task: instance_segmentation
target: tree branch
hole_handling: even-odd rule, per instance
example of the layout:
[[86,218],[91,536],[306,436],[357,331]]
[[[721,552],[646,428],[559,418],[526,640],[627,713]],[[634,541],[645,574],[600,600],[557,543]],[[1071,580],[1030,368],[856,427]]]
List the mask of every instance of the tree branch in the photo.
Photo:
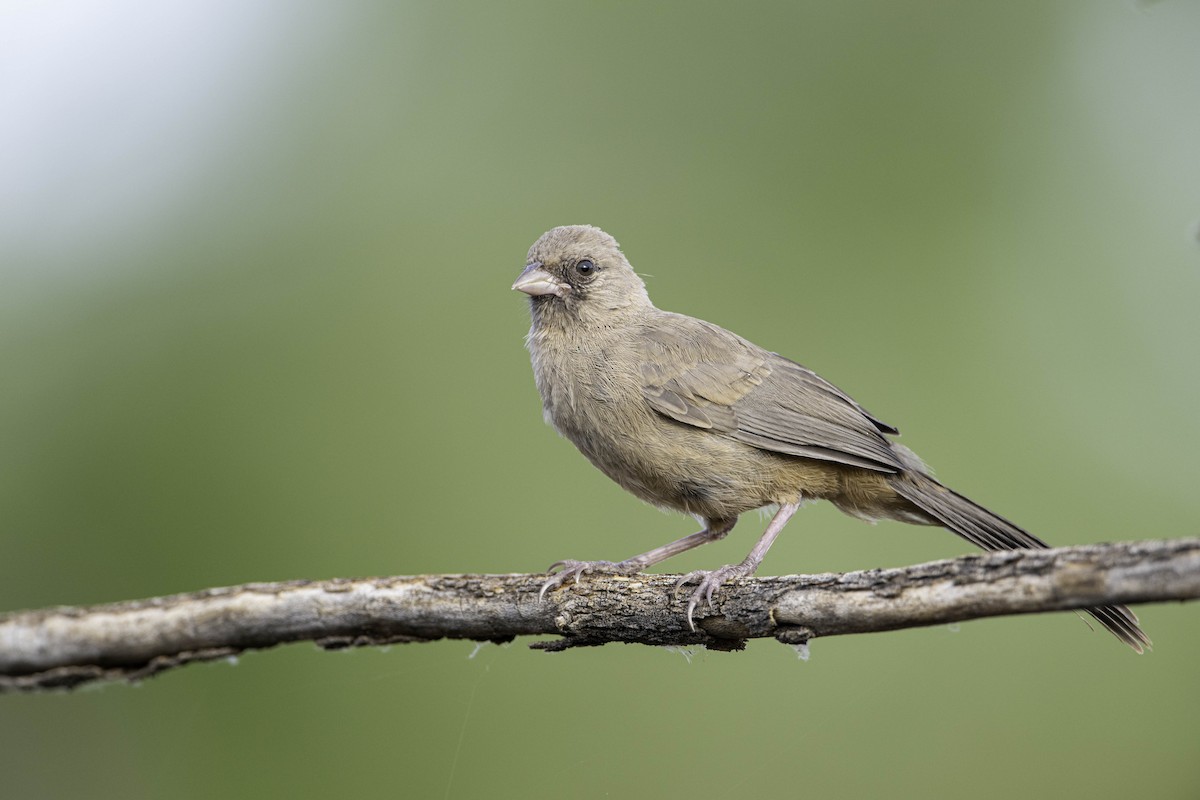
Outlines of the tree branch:
[[903,568],[832,574],[753,578],[731,582],[718,593],[716,610],[698,610],[696,632],[688,629],[681,601],[671,597],[676,575],[593,575],[537,600],[544,575],[448,575],[249,584],[178,595],[88,607],[62,607],[0,615],[0,691],[30,691],[74,686],[95,680],[139,680],[187,663],[231,657],[243,651],[310,639],[325,649],[452,639],[504,642],[522,635],[553,635],[561,638],[533,643],[534,648],[557,650],[616,642],[742,650],[747,639],[769,636],[787,644],[802,644],[815,637],[935,625],[991,616],[1082,608],[1104,604],[1200,599],[1200,538],[980,554]]

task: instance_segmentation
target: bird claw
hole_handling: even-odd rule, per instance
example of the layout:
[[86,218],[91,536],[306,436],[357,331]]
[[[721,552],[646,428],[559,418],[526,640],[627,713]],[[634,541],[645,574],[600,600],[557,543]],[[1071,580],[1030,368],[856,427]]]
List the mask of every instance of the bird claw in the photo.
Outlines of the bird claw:
[[561,587],[574,577],[574,583],[578,584],[582,575],[586,572],[601,572],[613,574],[627,574],[637,570],[627,568],[621,563],[606,561],[581,561],[568,559],[559,561],[551,565],[547,571],[550,576],[543,584],[539,592],[538,599],[542,603],[547,592]]
[[727,565],[713,571],[697,570],[684,575],[676,582],[673,592],[678,599],[681,587],[699,578],[699,584],[689,597],[687,608],[687,620],[690,630],[695,631],[694,612],[703,604],[714,610],[713,594],[728,580],[744,577],[752,573],[752,569],[743,564]]

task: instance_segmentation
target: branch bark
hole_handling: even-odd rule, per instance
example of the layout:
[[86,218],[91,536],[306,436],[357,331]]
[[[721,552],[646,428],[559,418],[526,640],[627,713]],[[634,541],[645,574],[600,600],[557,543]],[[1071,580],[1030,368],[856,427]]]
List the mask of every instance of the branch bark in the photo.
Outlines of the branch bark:
[[62,607],[0,615],[0,691],[30,691],[71,687],[97,680],[139,680],[185,664],[235,656],[244,651],[309,639],[325,649],[451,639],[503,642],[525,635],[552,635],[560,638],[532,643],[536,649],[555,650],[617,642],[730,650],[742,649],[749,638],[770,637],[795,646],[816,637],[935,625],[991,616],[1083,608],[1102,604],[1177,601],[1200,598],[1200,538],[979,554],[902,568],[845,573],[752,578],[731,582],[718,593],[716,609],[697,609],[697,631],[688,629],[681,602],[671,595],[677,575],[592,575],[537,600],[544,575],[444,575],[249,584],[157,598],[88,607]]

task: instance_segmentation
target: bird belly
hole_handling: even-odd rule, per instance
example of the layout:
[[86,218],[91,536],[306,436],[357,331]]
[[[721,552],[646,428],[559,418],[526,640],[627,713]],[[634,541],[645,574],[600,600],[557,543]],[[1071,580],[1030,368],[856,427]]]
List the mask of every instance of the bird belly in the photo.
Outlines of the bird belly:
[[669,420],[647,408],[635,419],[605,419],[601,410],[587,425],[573,426],[555,418],[555,425],[598,469],[623,488],[648,503],[706,519],[722,519],[768,505],[799,499],[799,492],[780,479],[795,459],[764,452],[726,437]]

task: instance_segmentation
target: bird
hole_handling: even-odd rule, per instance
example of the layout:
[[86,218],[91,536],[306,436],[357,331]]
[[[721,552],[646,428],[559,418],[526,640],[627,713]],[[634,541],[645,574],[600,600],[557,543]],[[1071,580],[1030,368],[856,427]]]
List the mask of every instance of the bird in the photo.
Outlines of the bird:
[[[530,246],[524,268],[511,288],[529,296],[531,326],[526,341],[546,421],[610,479],[640,499],[661,508],[691,515],[704,526],[700,531],[619,562],[564,560],[552,565],[539,597],[589,573],[636,574],[675,555],[727,536],[744,511],[775,508],[773,517],[743,562],[681,576],[675,590],[697,582],[686,608],[688,626],[694,631],[697,608],[714,608],[714,596],[727,581],[754,574],[787,522],[805,502],[825,499],[847,514],[869,521],[885,519],[944,528],[988,551],[1048,548],[1044,541],[939,482],[920,458],[892,438],[900,433],[815,372],[711,322],[659,309],[651,302],[644,283],[611,235],[591,225],[568,225],[548,230]],[[1102,604],[1085,611],[1139,654],[1151,644],[1128,607]]]

